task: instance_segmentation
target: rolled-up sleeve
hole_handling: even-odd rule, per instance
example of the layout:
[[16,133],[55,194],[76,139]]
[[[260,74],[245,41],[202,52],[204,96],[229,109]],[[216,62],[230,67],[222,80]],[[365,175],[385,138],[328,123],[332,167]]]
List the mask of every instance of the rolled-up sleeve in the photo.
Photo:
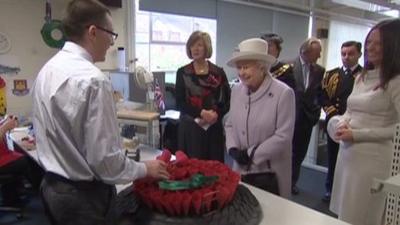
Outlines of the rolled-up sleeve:
[[144,163],[139,163],[127,158],[121,148],[115,105],[112,97],[111,86],[110,82],[106,80],[96,80],[92,82],[87,91],[87,117],[84,127],[84,139],[85,157],[92,171],[102,180],[107,183],[113,184],[120,183],[126,183],[145,176],[147,172]]

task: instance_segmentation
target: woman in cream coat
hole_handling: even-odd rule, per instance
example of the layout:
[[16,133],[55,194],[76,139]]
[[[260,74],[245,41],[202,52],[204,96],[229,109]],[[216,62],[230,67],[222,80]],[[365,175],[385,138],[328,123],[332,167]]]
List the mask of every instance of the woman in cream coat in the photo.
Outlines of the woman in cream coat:
[[330,209],[338,215],[340,219],[355,225],[373,224],[375,225],[382,224],[385,202],[385,194],[371,194],[370,190],[373,183],[374,178],[385,179],[389,177],[393,150],[393,145],[392,141],[395,124],[399,123],[400,107],[400,53],[400,19],[382,21],[370,30],[365,42],[365,55],[366,59],[365,70],[355,81],[355,85],[352,93],[348,98],[346,114],[334,117],[328,122],[328,132],[333,139],[340,142],[340,148],[337,161],[331,200]]
[[[233,53],[233,57],[229,60],[228,65],[237,68],[241,82],[240,84],[233,87],[231,95],[231,105],[227,120],[225,124],[226,140],[226,146],[228,150],[228,154],[235,160],[233,169],[243,174],[269,171],[277,173],[280,195],[287,198],[290,196],[291,178],[291,146],[294,127],[295,113],[295,99],[293,90],[283,83],[271,77],[269,70],[270,64],[276,60],[273,57],[267,54],[268,44],[263,39],[254,38],[243,41],[239,44],[239,50]],[[249,160],[249,156],[254,146],[258,146],[251,164],[251,169],[247,171],[247,164]]]

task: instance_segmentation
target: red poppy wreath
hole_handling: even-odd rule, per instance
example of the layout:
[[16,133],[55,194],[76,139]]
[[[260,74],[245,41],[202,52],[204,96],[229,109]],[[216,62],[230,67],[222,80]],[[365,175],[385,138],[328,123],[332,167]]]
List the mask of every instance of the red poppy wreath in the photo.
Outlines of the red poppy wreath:
[[224,164],[217,161],[207,160],[190,159],[181,151],[175,152],[176,160],[170,162],[171,154],[168,150],[164,150],[163,152],[157,159],[162,160],[168,164],[167,169],[170,174],[169,180],[160,181],[150,178],[145,178],[139,179],[134,182],[134,190],[142,201],[151,209],[171,216],[190,215],[201,215],[208,212],[220,209],[227,205],[233,198],[240,179],[240,175],[236,173]]

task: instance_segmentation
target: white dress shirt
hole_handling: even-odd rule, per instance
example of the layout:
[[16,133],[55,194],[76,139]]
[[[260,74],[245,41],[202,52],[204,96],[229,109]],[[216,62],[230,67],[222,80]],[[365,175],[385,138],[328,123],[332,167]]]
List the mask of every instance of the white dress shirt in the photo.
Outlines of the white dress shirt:
[[348,70],[352,71],[351,72],[351,74],[352,74],[354,70],[358,67],[359,64],[355,64],[355,65],[349,68],[344,66],[342,66],[342,70],[346,72]]
[[39,72],[33,88],[33,120],[36,137],[39,161],[46,170],[76,181],[97,179],[109,184],[126,183],[145,176],[147,172],[144,164],[136,162],[126,157],[121,148],[115,105],[113,100],[111,82],[93,63],[92,57],[83,47],[71,42],[66,42],[62,50],[49,60]]
[[307,63],[300,57],[300,61],[302,65],[302,69],[303,79],[304,88],[307,89],[308,87],[309,81],[310,65],[311,64]]

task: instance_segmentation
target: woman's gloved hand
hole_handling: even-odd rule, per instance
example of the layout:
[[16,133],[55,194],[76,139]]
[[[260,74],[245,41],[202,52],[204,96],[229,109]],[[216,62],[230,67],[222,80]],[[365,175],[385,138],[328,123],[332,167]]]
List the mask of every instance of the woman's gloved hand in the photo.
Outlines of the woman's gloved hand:
[[237,148],[233,147],[235,148],[230,148],[228,151],[228,153],[235,161],[241,165],[247,165],[249,163],[250,159],[249,155],[247,153],[247,149],[241,150]]

